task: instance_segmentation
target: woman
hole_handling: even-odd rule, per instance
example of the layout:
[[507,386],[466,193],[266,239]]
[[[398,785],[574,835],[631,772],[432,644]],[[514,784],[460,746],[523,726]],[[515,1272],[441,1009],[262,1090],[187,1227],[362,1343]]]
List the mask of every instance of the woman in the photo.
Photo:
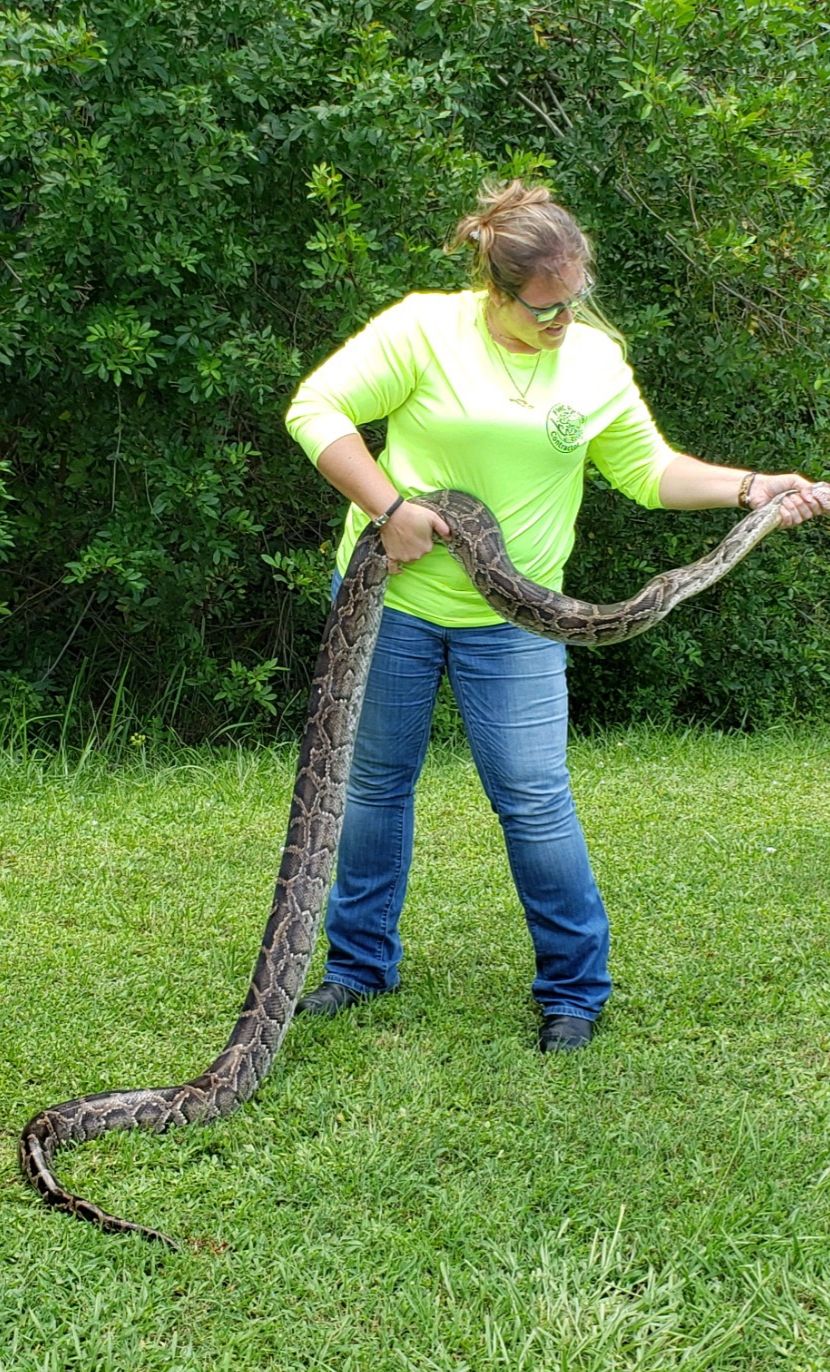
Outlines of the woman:
[[[821,509],[805,478],[715,467],[671,450],[654,425],[615,338],[589,307],[591,250],[579,227],[545,190],[516,181],[504,188],[483,188],[477,211],[460,222],[453,246],[473,246],[478,290],[410,295],[373,320],[301,385],[287,417],[288,428],[326,479],[352,501],[336,563],[342,576],[358,534],[370,519],[379,527],[392,574],[358,733],[337,870],[326,921],[329,949],[324,982],[297,1005],[301,1012],[332,1015],[360,1000],[397,989],[402,948],[398,931],[412,851],[414,790],[426,749],[440,676],[448,672],[483,785],[501,823],[513,876],[537,958],[533,993],[542,1010],[541,1051],[570,1051],[589,1044],[594,1022],[610,993],[607,919],[572,802],[565,757],[567,722],[564,648],[498,620],[434,536],[450,533],[440,517],[406,499],[439,488],[458,488],[481,498],[498,516],[513,563],[530,578],[557,590],[572,546],[587,459],[614,485],[645,506],[688,509],[730,506],[754,509],[790,488],[782,523],[796,525]],[[387,444],[377,461],[363,444],[357,425],[388,418]]]

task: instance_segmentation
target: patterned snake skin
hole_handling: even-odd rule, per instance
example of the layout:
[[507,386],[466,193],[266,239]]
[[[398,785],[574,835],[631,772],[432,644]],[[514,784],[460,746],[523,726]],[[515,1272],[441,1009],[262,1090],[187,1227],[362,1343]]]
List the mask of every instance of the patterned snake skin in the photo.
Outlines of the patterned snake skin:
[[[159,1133],[173,1126],[210,1122],[227,1115],[251,1097],[268,1072],[292,1018],[313,951],[331,878],[340,832],[355,733],[381,614],[388,568],[379,535],[370,527],[361,537],[327,622],[310,696],[308,717],[300,753],[287,834],[272,907],[246,999],[225,1047],[205,1072],[182,1085],[87,1095],[43,1110],[27,1123],[20,1141],[22,1173],[48,1204],[113,1232],[135,1232],[175,1248],[173,1241],[159,1231],[112,1216],[62,1187],[51,1169],[56,1152],[66,1145],[89,1141],[108,1131],[144,1129]],[[447,547],[498,614],[534,633],[570,644],[587,645],[619,642],[646,631],[680,603],[718,581],[780,522],[782,495],[738,523],[716,549],[689,566],[658,575],[629,600],[606,606],[592,605],[549,591],[525,579],[509,563],[495,518],[478,500],[459,492],[441,490],[416,501],[441,515],[453,533]],[[830,513],[830,485],[815,487]]]

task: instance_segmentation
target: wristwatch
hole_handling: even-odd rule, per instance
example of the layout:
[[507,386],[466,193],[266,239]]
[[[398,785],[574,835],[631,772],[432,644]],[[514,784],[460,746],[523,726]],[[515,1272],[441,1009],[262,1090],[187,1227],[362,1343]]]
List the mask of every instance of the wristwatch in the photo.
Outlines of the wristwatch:
[[754,507],[751,504],[749,500],[749,493],[757,475],[756,471],[750,471],[745,474],[740,483],[737,500],[738,507],[745,510],[752,511]]
[[372,526],[377,529],[381,529],[386,525],[393,514],[405,500],[404,496],[400,495],[386,511],[371,521]]

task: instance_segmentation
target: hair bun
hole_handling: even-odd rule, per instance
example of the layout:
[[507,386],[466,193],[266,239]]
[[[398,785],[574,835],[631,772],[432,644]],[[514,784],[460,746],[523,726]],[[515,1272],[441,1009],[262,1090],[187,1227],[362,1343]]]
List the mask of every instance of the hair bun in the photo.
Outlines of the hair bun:
[[555,276],[568,265],[578,261],[586,268],[591,258],[590,245],[569,213],[553,200],[548,189],[542,185],[527,185],[518,178],[506,184],[486,182],[481,186],[476,211],[464,217],[457,225],[454,238],[448,245],[449,252],[466,244],[475,250],[474,278],[478,285],[515,295],[535,272],[547,272]]

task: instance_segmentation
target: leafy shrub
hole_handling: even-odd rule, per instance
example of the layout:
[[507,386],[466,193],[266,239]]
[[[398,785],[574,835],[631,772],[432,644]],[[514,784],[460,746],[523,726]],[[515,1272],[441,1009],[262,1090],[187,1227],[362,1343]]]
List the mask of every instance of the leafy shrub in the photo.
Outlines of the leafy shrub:
[[[173,726],[187,736],[296,720],[322,617],[341,504],[286,438],[281,416],[300,375],[380,307],[412,288],[455,288],[465,267],[440,247],[485,172],[547,176],[597,239],[605,307],[627,332],[640,378],[668,438],[702,456],[748,465],[824,471],[830,378],[827,366],[828,234],[823,194],[830,36],[813,11],[768,0],[728,0],[714,8],[679,0],[562,3],[550,12],[510,0],[308,4],[223,0],[209,7],[145,0],[96,0],[90,5],[0,12],[0,332],[5,450],[0,472],[0,679],[12,696],[57,717],[71,705],[82,730],[127,698],[142,728]],[[574,658],[575,717],[601,722],[643,713],[760,724],[784,711],[827,711],[826,536],[811,530],[774,543],[707,600],[611,658]],[[697,556],[724,526],[723,516],[647,516],[592,486],[568,584],[599,595],[612,573],[624,595],[656,568]]]

